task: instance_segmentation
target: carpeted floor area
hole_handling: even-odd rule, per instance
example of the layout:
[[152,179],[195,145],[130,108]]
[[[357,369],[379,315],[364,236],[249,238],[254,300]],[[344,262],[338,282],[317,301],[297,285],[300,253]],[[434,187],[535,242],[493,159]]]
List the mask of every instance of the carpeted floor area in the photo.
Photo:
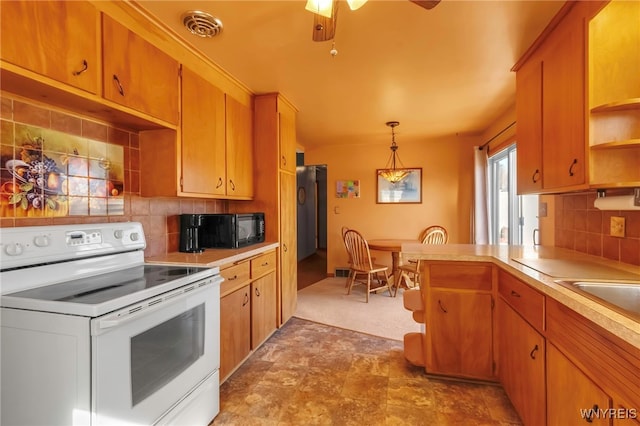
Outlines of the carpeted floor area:
[[346,278],[338,278],[332,277],[323,280],[298,291],[298,302],[295,317],[337,327],[395,340],[402,341],[405,333],[421,331],[421,325],[414,321],[410,312],[403,307],[402,288],[398,292],[397,297],[390,297],[388,292],[370,295],[369,303],[365,303],[365,285],[355,285],[351,293],[347,295],[345,286]]

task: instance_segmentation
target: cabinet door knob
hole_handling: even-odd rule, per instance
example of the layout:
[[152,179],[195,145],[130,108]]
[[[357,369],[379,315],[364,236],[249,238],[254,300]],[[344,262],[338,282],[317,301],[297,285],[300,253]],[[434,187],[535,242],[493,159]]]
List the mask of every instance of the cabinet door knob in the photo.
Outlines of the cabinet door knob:
[[286,244],[283,244],[283,250],[285,253],[289,250],[288,249]]
[[233,180],[230,179],[229,181],[231,189],[232,189],[234,192],[236,188],[234,183]]
[[78,71],[74,71],[71,73],[75,76],[77,76],[85,72],[88,68],[88,64],[86,60],[83,60],[82,63],[83,67],[79,70]]
[[531,350],[530,355],[531,359],[536,359],[536,352],[539,350],[538,345],[535,345],[533,349]]
[[113,77],[114,84],[115,84],[121,96],[125,96],[124,89],[122,85],[119,80],[118,76],[114,74]]
[[255,288],[255,293],[257,297],[258,295],[258,298],[261,294],[258,288]]
[[569,176],[574,176],[574,172],[573,170],[574,166],[578,163],[578,160],[574,158],[572,163],[571,164],[569,168]]
[[442,300],[438,300],[438,304],[440,308],[444,313],[448,313],[447,309],[444,307],[442,302],[440,301]]
[[249,297],[248,293],[245,293],[243,302],[242,306],[244,307],[245,306],[249,303]]
[[219,177],[216,187],[216,189],[221,187],[223,185],[223,181],[221,177]]

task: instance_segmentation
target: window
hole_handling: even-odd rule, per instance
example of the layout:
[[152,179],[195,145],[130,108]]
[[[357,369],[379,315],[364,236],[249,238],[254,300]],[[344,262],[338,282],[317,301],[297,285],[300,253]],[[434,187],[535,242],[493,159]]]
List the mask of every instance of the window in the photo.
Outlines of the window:
[[489,170],[490,224],[490,244],[534,245],[534,233],[537,232],[538,224],[537,212],[538,200],[538,195],[524,195],[518,196],[516,190],[516,148],[515,144],[488,159]]

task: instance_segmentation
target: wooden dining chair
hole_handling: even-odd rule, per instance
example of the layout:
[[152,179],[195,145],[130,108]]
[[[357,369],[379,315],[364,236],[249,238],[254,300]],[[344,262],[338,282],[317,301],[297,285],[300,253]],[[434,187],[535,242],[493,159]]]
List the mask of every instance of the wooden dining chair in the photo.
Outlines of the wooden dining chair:
[[385,265],[374,264],[371,255],[367,241],[357,230],[350,229],[345,232],[344,241],[352,261],[351,268],[354,270],[349,279],[347,295],[351,293],[352,288],[358,274],[366,274],[367,278],[365,283],[367,288],[366,293],[366,302],[368,303],[370,293],[378,290],[378,287],[372,288],[371,283],[374,278],[380,286],[386,286],[390,296],[394,295],[390,286],[388,273],[389,267]]
[[[353,274],[357,274],[357,273],[352,267],[352,263],[351,253],[350,253],[345,240],[345,234],[349,229],[348,227],[344,226],[341,228],[342,240],[343,238],[343,243],[347,252],[348,258],[349,269],[348,276],[345,283],[345,287],[348,287],[350,279]],[[375,257],[372,257],[372,262],[375,262]]]
[[[409,259],[407,263],[403,263],[399,266],[400,272],[400,278],[394,287],[395,294],[403,281],[408,288],[419,288],[421,275],[421,259]],[[437,225],[433,225],[422,231],[420,235],[420,240],[422,244],[446,244],[448,241],[448,234],[445,228]]]

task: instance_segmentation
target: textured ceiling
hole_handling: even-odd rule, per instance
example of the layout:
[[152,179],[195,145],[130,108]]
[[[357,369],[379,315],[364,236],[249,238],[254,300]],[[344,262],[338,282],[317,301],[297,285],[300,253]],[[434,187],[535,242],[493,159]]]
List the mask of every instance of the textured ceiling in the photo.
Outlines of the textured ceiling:
[[[299,145],[307,147],[322,144],[366,143],[389,143],[390,130],[384,123],[395,119],[401,123],[396,132],[399,141],[417,141],[454,134],[479,134],[515,102],[515,74],[509,70],[542,31],[564,2],[560,1],[466,1],[444,0],[432,10],[426,10],[406,0],[371,0],[358,10],[352,12],[343,0],[339,2],[335,46],[338,52],[334,58],[330,53],[332,42],[312,42],[313,14],[305,10],[305,0],[289,1],[158,1],[138,0],[138,4],[244,84],[255,93],[280,92],[298,108],[297,131]],[[186,10],[203,10],[219,18],[225,27],[217,37],[205,39],[191,34],[183,26],[180,17]]]

